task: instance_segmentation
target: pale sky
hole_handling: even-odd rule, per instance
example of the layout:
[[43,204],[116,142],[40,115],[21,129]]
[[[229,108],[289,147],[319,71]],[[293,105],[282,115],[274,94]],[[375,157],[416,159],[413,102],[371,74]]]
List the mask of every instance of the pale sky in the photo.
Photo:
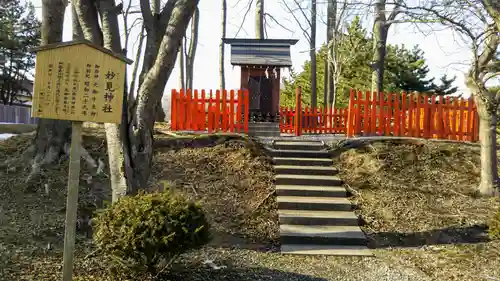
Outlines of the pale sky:
[[[464,72],[468,69],[467,64],[471,56],[471,52],[464,44],[456,41],[454,33],[447,28],[440,31],[427,32],[423,27],[416,28],[408,24],[394,24],[390,30],[388,40],[390,44],[404,44],[411,47],[418,44],[425,54],[430,70],[430,74],[438,80],[444,73],[450,77],[457,76],[456,85],[462,91],[466,91],[464,84]],[[217,89],[219,84],[218,48],[221,35],[220,24],[221,12],[220,1],[208,0],[200,0],[199,6],[200,14],[199,40],[194,68],[194,89]],[[282,5],[282,0],[267,0],[265,4],[265,12],[271,14],[281,25],[286,26],[288,30],[284,29],[273,22],[269,22],[267,29],[268,38],[281,39],[299,39],[298,43],[291,48],[293,66],[295,70],[300,70],[305,60],[309,59],[308,51],[309,46],[298,25]],[[227,38],[234,38],[243,21],[249,0],[228,0],[228,13]],[[225,68],[227,88],[239,88],[240,69],[230,65],[230,47],[227,45]],[[319,46],[326,41],[325,13],[326,7],[326,1],[318,0],[317,46]],[[251,38],[255,37],[254,18],[254,7],[248,13],[246,20],[237,38]],[[179,88],[179,72],[177,66],[172,73],[165,89],[165,95],[169,94],[172,88]],[[71,41],[71,11],[67,8],[63,38],[64,41]],[[128,57],[134,60],[136,50],[135,41],[140,30],[138,26],[131,34],[131,42],[128,48],[129,52]],[[372,22],[368,11],[360,11],[368,31],[370,31]],[[33,0],[33,4],[37,7],[37,16],[41,17],[41,0]],[[138,10],[138,0],[132,0],[135,5],[133,9]],[[293,0],[286,3],[293,4]],[[130,66],[129,74],[132,70],[132,66]],[[285,71],[285,76],[289,75]],[[464,93],[466,97],[469,93]]]

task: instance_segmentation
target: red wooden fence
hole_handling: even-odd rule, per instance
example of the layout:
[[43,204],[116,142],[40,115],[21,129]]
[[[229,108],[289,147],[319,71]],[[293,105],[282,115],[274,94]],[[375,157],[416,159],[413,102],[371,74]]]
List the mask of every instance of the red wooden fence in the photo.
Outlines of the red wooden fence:
[[[296,108],[290,107],[280,107],[280,131],[283,133],[293,133],[298,136],[304,133],[309,134],[345,134],[348,115],[348,109],[317,108],[314,110],[309,106],[302,107],[301,102],[301,89],[299,86],[296,93]],[[300,117],[295,113],[300,112]]]
[[341,134],[346,133],[346,129],[348,114],[348,109],[317,108],[315,112],[311,107],[308,106],[301,109],[301,114],[299,131],[297,133],[296,118],[296,109],[289,107],[280,107],[280,117],[281,115],[280,130],[283,133],[293,133],[297,135],[300,135],[304,133],[309,134]]
[[196,90],[192,91],[189,88],[187,91],[181,90],[172,90],[171,107],[171,130],[176,131],[183,130],[217,132],[248,132],[248,119],[249,99],[248,90],[234,90],[226,91],[216,90],[214,96],[212,89],[208,94],[203,89],[200,96],[200,91]]
[[347,127],[347,137],[360,136],[387,135],[445,139],[465,141],[478,141],[478,121],[477,110],[472,99],[454,98],[452,101],[450,97],[420,95],[414,94],[374,94],[351,91]]
[[[478,141],[478,121],[477,110],[472,99],[457,98],[409,94],[374,94],[351,91],[348,109],[340,109],[303,107],[301,103],[301,88],[299,87],[296,94],[296,107],[280,107],[280,129],[281,133],[308,134],[345,134],[349,137],[387,135],[447,139],[465,141]],[[248,132],[249,112],[249,95],[248,90],[215,91],[215,96],[212,91],[208,93],[204,91],[191,90],[183,91],[172,90],[171,127],[173,131],[182,130],[217,132]]]

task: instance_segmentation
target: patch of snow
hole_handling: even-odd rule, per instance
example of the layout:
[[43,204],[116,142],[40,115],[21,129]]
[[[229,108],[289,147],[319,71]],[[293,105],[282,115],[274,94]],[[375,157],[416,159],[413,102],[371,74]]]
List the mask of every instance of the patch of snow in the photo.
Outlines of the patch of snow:
[[0,140],[5,140],[16,135],[17,134],[13,134],[5,133],[4,134],[0,134]]

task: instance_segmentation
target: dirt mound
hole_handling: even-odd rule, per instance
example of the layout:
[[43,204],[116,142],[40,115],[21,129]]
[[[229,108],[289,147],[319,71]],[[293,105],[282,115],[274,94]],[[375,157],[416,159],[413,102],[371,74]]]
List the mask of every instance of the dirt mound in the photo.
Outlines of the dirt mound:
[[430,142],[421,144],[382,142],[374,142],[357,149],[353,149],[343,153],[340,158],[342,178],[353,188],[355,195],[354,199],[359,206],[363,217],[372,231],[392,231],[419,232],[437,228],[442,228],[459,225],[468,226],[483,224],[492,216],[493,212],[498,205],[498,200],[487,198],[477,198],[476,191],[480,173],[479,150],[458,144],[447,144]]
[[370,244],[380,256],[384,256],[395,264],[418,268],[433,280],[487,280],[492,276],[500,276],[499,266],[500,240],[489,241],[486,232],[487,224],[500,206],[500,200],[496,198],[483,198],[476,196],[480,167],[479,148],[470,145],[420,141],[375,141],[363,144],[355,148],[346,150],[340,154],[340,175],[353,195],[351,199],[357,206],[356,212],[364,222],[363,229],[369,238]]
[[[268,248],[276,238],[277,228],[277,214],[273,211],[276,203],[272,195],[272,170],[269,160],[263,155],[259,146],[251,140],[237,135],[184,136],[171,136],[159,133],[155,137],[154,165],[151,178],[151,187],[156,188],[160,180],[167,180],[174,187],[201,202],[213,226],[214,234],[214,244],[221,246],[239,244],[243,246],[262,247]],[[0,260],[0,280],[59,280],[63,244],[66,189],[68,158],[64,155],[58,163],[45,168],[32,188],[27,188],[25,181],[30,169],[29,164],[16,161],[0,168],[0,250],[3,254]],[[106,168],[103,174],[97,175],[82,161],[79,202],[79,216],[83,216],[100,207],[110,200],[109,172]],[[104,276],[107,271],[98,256],[86,256],[95,250],[85,231],[78,231],[75,270],[76,276],[102,276],[94,280],[108,280]],[[107,164],[106,141],[102,128],[85,128],[83,139],[84,146],[95,160],[100,159]],[[0,163],[19,158],[29,146],[33,138],[33,134],[16,136],[0,142]],[[49,193],[44,193],[47,186]]]
[[[164,180],[192,198],[200,201],[206,210],[214,231],[217,242],[229,245],[263,242],[268,243],[277,238],[277,214],[275,210],[276,199],[271,196],[274,192],[272,166],[269,160],[262,152],[257,144],[238,140],[232,140],[212,147],[198,148],[186,148],[179,150],[158,150],[155,156],[155,171],[154,176],[157,182]],[[246,240],[238,241],[238,237]]]

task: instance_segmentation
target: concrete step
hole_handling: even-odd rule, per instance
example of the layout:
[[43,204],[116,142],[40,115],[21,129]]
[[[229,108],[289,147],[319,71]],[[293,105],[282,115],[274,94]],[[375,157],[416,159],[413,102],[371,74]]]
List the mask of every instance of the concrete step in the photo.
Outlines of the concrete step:
[[346,198],[328,197],[312,197],[290,196],[277,196],[278,209],[283,210],[313,210],[336,211],[352,211],[352,205],[350,201]]
[[330,158],[310,158],[290,157],[274,157],[273,160],[275,165],[285,165],[306,166],[330,166],[333,164],[333,160]]
[[331,158],[331,155],[325,150],[319,151],[297,150],[283,150],[269,149],[267,153],[273,157],[282,157],[303,158]]
[[355,246],[333,245],[304,245],[286,244],[282,244],[281,249],[281,253],[285,254],[308,255],[322,255],[345,256],[374,256],[370,249],[365,246]]
[[287,225],[330,225],[353,226],[358,226],[358,218],[353,212],[337,211],[319,211],[297,210],[278,210],[280,224]]
[[312,175],[303,175],[283,174],[279,174],[275,176],[276,185],[288,185],[321,186],[341,186],[342,182],[340,178],[336,176]]
[[249,129],[248,135],[252,136],[269,137],[279,137],[281,133],[280,132],[279,130],[262,130],[250,131]]
[[282,244],[302,244],[325,245],[347,245],[366,246],[367,240],[365,235],[358,226],[339,226],[317,225],[298,225],[280,224],[280,240]]
[[274,149],[281,150],[299,150],[314,151],[318,151],[325,150],[326,146],[321,142],[298,141],[297,141],[277,141],[273,144]]
[[345,188],[341,186],[315,186],[293,185],[276,185],[276,192],[278,196],[301,196],[324,197],[346,197],[347,193]]
[[252,128],[278,128],[279,130],[279,123],[277,122],[249,122],[248,125],[249,129]]
[[277,165],[273,167],[277,175],[278,174],[289,174],[312,175],[333,175],[338,173],[337,169],[333,167],[323,166],[305,166],[283,165]]

